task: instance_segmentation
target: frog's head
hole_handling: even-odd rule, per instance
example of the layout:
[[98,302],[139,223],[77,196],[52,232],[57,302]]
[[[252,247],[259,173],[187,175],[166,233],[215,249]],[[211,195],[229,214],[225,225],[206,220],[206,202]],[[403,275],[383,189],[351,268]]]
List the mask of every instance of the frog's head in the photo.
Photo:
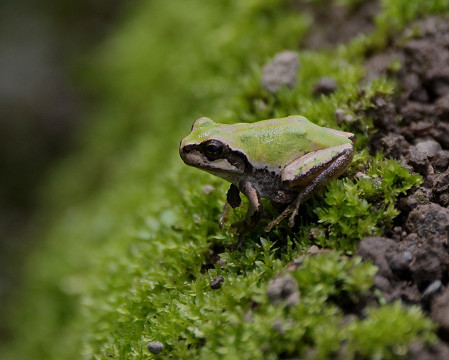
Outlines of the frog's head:
[[188,165],[199,168],[231,181],[240,174],[244,174],[245,164],[241,156],[232,150],[221,135],[223,125],[215,122],[209,118],[203,117],[195,122],[192,127],[191,133],[181,141],[180,148],[180,155],[183,161]]

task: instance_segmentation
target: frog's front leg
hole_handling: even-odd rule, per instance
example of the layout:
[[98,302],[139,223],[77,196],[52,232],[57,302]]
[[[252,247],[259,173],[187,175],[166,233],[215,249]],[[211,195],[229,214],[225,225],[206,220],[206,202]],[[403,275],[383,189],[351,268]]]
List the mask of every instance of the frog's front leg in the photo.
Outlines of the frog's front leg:
[[297,159],[288,165],[284,170],[282,174],[282,178],[283,184],[290,188],[299,190],[296,199],[274,220],[268,224],[265,230],[269,231],[276,225],[290,214],[289,226],[292,227],[300,205],[304,201],[308,199],[316,190],[324,186],[331,180],[341,175],[350,163],[352,159],[354,152],[352,144],[345,144],[321,150],[311,152]]
[[233,228],[237,228],[237,232],[238,232],[240,236],[255,226],[258,222],[262,213],[263,207],[260,198],[259,194],[254,186],[250,182],[246,181],[242,181],[239,185],[240,191],[247,197],[249,201],[249,205],[246,214],[245,219],[236,223],[232,225]]

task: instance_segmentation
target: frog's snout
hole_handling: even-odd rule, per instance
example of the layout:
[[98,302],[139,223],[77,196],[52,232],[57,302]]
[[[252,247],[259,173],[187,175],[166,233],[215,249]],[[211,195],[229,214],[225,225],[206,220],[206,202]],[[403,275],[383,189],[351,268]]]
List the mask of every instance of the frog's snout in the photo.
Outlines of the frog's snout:
[[193,146],[191,145],[186,144],[185,139],[183,139],[180,144],[179,153],[181,158],[186,164],[190,165],[191,162],[190,159],[193,148]]

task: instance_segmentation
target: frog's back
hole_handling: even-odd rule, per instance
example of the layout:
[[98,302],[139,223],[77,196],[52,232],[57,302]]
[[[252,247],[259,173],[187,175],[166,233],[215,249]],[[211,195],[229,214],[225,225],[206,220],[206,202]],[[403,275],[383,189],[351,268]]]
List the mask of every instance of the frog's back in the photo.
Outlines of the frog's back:
[[242,123],[231,125],[235,127],[234,139],[238,139],[238,146],[244,148],[249,158],[256,162],[264,164],[270,167],[275,167],[284,166],[308,152],[339,145],[350,142],[349,140],[330,132],[327,129],[314,124],[304,117],[300,116],[290,116],[283,118],[266,120],[255,123]]

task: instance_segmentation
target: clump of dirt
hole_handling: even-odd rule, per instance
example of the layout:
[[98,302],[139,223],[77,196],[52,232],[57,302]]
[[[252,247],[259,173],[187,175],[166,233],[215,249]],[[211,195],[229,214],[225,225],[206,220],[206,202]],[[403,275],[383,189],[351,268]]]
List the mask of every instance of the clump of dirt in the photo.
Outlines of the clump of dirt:
[[374,284],[388,301],[399,299],[407,303],[420,304],[439,325],[439,334],[442,340],[449,342],[449,150],[449,21],[433,16],[416,23],[406,31],[393,50],[368,60],[366,66],[374,73],[388,73],[392,61],[401,61],[401,70],[395,74],[402,91],[399,97],[393,100],[378,96],[373,99],[373,107],[368,113],[379,130],[370,140],[371,152],[382,151],[386,156],[400,160],[407,167],[423,176],[423,184],[417,189],[398,203],[401,213],[392,229],[387,233],[385,238],[373,237],[364,239],[360,242],[357,254],[374,262],[379,268]]

